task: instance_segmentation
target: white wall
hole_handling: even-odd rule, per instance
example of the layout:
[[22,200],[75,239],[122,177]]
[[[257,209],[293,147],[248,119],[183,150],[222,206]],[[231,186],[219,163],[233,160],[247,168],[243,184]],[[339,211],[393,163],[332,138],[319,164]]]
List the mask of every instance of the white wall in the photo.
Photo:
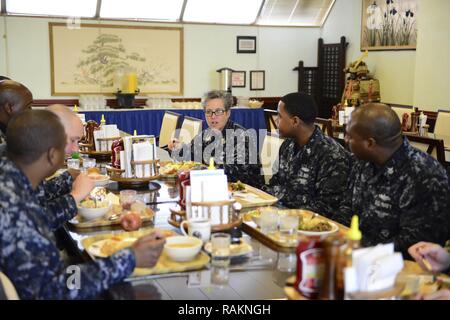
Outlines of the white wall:
[[[417,47],[415,51],[369,51],[369,57],[365,60],[370,70],[380,82],[382,102],[409,105],[413,105],[422,109],[433,111],[439,109],[450,109],[450,100],[445,86],[448,82],[447,78],[450,73],[450,20],[447,16],[450,12],[450,0],[418,0],[418,32]],[[347,64],[361,56],[360,45],[361,15],[362,11],[362,0],[337,0],[321,32],[325,42],[338,42],[341,35],[346,36],[349,43],[347,54]]]
[[450,76],[450,20],[448,16],[450,13],[450,0],[419,0],[420,20],[420,31],[418,35],[417,58],[415,69],[416,76],[415,81],[414,105],[422,109],[431,110],[443,109],[450,110],[449,78]]
[[[229,67],[234,69],[247,71],[247,77],[246,88],[233,88],[233,94],[237,96],[280,96],[297,89],[297,73],[291,70],[297,65],[299,60],[303,60],[308,64],[316,65],[317,49],[317,43],[320,33],[320,28],[290,28],[268,27],[225,26],[192,24],[184,26],[184,97],[201,97],[208,89],[219,88],[219,74],[215,71],[222,67]],[[51,98],[50,75],[50,65],[48,21],[65,21],[54,19],[10,17],[1,17],[0,32],[6,35],[6,39],[1,39],[0,52],[0,73],[8,76],[28,86],[36,99],[46,99]],[[257,54],[236,54],[236,39],[237,35],[257,35]],[[266,70],[266,91],[249,91],[249,70]],[[103,21],[109,24],[136,24],[131,23]],[[143,25],[159,25],[157,24],[147,24],[139,23]],[[7,53],[8,59],[4,58]]]
[[[369,57],[365,59],[369,69],[380,81],[381,91],[381,97],[383,102],[412,105],[413,101],[414,80],[416,51],[369,51]],[[360,49],[361,20],[362,6],[362,0],[336,0],[335,4],[326,22],[321,31],[325,42],[338,42],[341,36],[346,36],[349,45],[347,49],[347,64],[357,59],[362,53]]]

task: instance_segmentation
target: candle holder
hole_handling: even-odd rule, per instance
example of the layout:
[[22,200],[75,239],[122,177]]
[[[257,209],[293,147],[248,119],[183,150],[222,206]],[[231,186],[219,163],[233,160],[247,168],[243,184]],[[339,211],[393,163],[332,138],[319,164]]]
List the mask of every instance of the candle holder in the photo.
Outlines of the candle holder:
[[117,98],[117,107],[111,107],[117,109],[132,108],[143,108],[140,106],[135,106],[134,104],[135,96],[141,91],[138,89],[133,93],[124,93],[120,90],[118,90],[115,94]]

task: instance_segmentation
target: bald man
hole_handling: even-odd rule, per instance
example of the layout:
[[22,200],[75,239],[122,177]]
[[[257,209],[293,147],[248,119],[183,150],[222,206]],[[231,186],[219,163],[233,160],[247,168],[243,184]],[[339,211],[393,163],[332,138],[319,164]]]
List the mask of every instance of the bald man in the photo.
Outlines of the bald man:
[[366,104],[353,112],[347,128],[345,139],[351,151],[358,159],[352,167],[346,198],[337,214],[332,218],[349,226],[352,214],[359,215],[363,246],[373,246],[380,243],[394,243],[396,251],[402,252],[405,258],[410,256],[407,251],[410,246],[420,241],[425,241],[443,244],[449,235],[449,200],[450,195],[449,184],[445,169],[432,157],[412,147],[402,135],[400,122],[396,114],[389,106],[382,104]]
[[21,113],[26,110],[30,109],[33,101],[33,97],[29,89],[22,84],[15,81],[9,80],[0,81],[0,151],[3,151],[6,140],[5,134],[7,126],[11,118],[15,115]]
[[[0,268],[13,283],[21,299],[84,299],[93,298],[114,284],[120,282],[132,273],[135,267],[148,268],[154,267],[163,249],[165,240],[158,232],[139,238],[130,248],[123,249],[107,258],[82,264],[67,266],[61,258],[49,226],[54,218],[45,211],[36,198],[34,191],[46,177],[51,175],[64,163],[66,139],[64,129],[56,115],[46,110],[29,110],[12,119],[6,133],[9,144],[6,157],[0,158]],[[75,270],[79,279],[78,285],[73,286],[73,274]]]

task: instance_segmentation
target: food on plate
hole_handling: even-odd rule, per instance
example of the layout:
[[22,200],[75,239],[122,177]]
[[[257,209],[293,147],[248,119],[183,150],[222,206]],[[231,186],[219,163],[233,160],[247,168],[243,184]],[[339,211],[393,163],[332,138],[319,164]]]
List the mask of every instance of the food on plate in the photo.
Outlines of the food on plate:
[[[103,255],[108,256],[109,256],[121,250],[131,246],[137,239],[138,238],[124,238],[116,236],[113,237],[105,240],[98,244],[101,245],[100,251]],[[94,242],[93,247],[95,244]]]
[[303,219],[301,223],[299,225],[299,229],[304,231],[321,232],[331,231],[332,229],[332,225],[328,222],[320,219],[314,218],[310,219]]
[[142,225],[142,221],[141,216],[139,213],[135,212],[131,212],[124,214],[121,218],[120,223],[123,229],[127,231],[134,231],[139,229]]
[[164,175],[176,175],[178,172],[183,171],[188,171],[193,169],[196,168],[204,167],[205,166],[201,163],[192,161],[185,161],[181,162],[178,162],[168,163],[161,167],[160,169],[160,173]]
[[86,198],[86,199],[81,201],[79,205],[83,208],[104,208],[109,206],[109,202],[107,201],[95,201],[95,200],[90,198]]
[[238,181],[234,183],[230,183],[230,187],[231,191],[245,191],[246,189],[245,184],[240,181]]
[[92,167],[87,169],[87,173],[89,176],[94,175],[99,175],[101,174],[99,169],[95,167]]
[[252,210],[243,214],[243,220],[248,222],[253,220],[253,218],[259,218],[261,214],[261,213],[259,209],[255,209],[257,210]]

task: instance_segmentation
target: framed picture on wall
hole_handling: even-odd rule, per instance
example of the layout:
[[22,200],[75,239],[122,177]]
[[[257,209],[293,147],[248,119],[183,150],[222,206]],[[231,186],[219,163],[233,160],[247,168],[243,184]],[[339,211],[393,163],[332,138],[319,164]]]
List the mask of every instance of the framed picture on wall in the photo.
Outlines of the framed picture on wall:
[[233,71],[232,74],[232,87],[245,87],[246,85],[246,71]]
[[128,74],[134,74],[135,82],[141,94],[162,94],[183,95],[183,28],[169,27],[128,26],[89,24],[84,24],[81,29],[68,28],[65,23],[49,23],[51,66],[51,91],[53,95],[106,94],[113,94],[119,90],[126,92],[127,86],[123,84]]
[[261,70],[253,70],[255,71],[250,71],[250,90],[265,90],[265,71]]
[[383,1],[363,0],[361,31],[361,51],[370,50],[415,50],[417,41],[417,17],[418,11],[417,0],[389,0]]
[[256,36],[237,36],[237,53],[256,53]]

